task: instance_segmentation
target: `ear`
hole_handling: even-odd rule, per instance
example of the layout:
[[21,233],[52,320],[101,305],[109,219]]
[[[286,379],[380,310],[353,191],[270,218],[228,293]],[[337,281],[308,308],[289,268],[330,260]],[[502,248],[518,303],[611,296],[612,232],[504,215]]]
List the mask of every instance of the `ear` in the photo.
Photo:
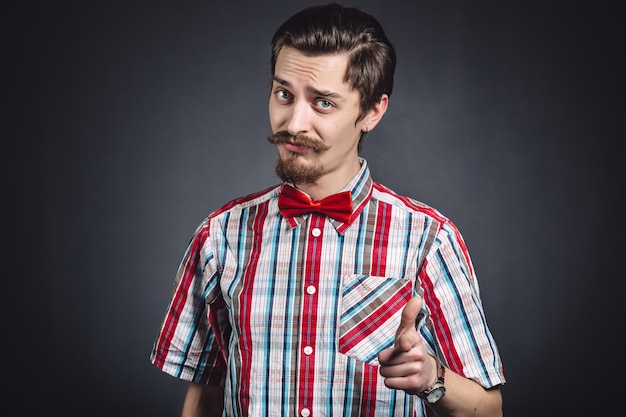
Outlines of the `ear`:
[[374,128],[379,122],[382,118],[386,111],[388,106],[388,102],[389,98],[387,94],[382,94],[381,98],[377,104],[368,112],[361,122],[363,127],[362,129],[364,132],[368,132],[374,129]]

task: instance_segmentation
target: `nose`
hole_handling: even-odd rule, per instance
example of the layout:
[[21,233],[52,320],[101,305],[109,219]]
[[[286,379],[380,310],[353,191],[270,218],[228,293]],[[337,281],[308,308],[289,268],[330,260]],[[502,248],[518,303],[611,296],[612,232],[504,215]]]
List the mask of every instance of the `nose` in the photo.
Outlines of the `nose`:
[[311,125],[312,110],[308,104],[303,101],[296,102],[291,106],[291,110],[287,124],[287,129],[290,134],[295,136],[299,133],[305,133],[310,131]]

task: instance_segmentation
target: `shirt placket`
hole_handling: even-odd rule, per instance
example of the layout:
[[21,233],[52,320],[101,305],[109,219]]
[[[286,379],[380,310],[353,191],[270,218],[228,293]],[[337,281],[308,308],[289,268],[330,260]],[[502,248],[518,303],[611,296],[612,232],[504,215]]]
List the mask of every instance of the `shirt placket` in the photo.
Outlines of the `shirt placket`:
[[309,228],[307,238],[307,251],[305,260],[302,311],[300,329],[300,341],[299,345],[300,351],[299,384],[299,403],[298,412],[301,417],[308,417],[313,415],[313,396],[314,392],[317,327],[318,289],[323,236],[326,217],[322,215],[312,214],[309,220]]

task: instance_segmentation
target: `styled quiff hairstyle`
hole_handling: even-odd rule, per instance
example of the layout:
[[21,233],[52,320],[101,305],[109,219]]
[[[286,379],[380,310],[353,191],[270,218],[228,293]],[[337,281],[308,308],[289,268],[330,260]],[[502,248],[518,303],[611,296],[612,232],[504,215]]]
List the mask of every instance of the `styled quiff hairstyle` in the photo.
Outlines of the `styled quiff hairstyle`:
[[292,47],[305,54],[316,55],[346,53],[350,56],[345,81],[360,93],[360,113],[357,121],[361,120],[379,101],[383,94],[391,95],[396,62],[395,51],[378,21],[372,16],[356,8],[346,7],[336,3],[309,7],[295,14],[281,25],[275,33],[272,39],[271,74],[274,74],[277,57],[284,46]]

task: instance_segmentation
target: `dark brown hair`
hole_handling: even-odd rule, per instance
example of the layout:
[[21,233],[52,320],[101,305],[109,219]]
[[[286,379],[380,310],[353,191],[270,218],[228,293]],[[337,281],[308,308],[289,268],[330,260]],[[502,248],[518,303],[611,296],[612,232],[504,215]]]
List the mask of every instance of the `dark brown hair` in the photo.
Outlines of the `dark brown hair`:
[[271,73],[274,74],[277,57],[283,46],[292,47],[304,53],[314,55],[342,53],[348,53],[349,62],[345,80],[361,94],[360,113],[357,121],[363,118],[378,102],[384,93],[391,96],[396,62],[395,51],[378,21],[372,16],[356,8],[346,7],[336,3],[309,7],[295,14],[281,25],[275,33],[272,40]]

